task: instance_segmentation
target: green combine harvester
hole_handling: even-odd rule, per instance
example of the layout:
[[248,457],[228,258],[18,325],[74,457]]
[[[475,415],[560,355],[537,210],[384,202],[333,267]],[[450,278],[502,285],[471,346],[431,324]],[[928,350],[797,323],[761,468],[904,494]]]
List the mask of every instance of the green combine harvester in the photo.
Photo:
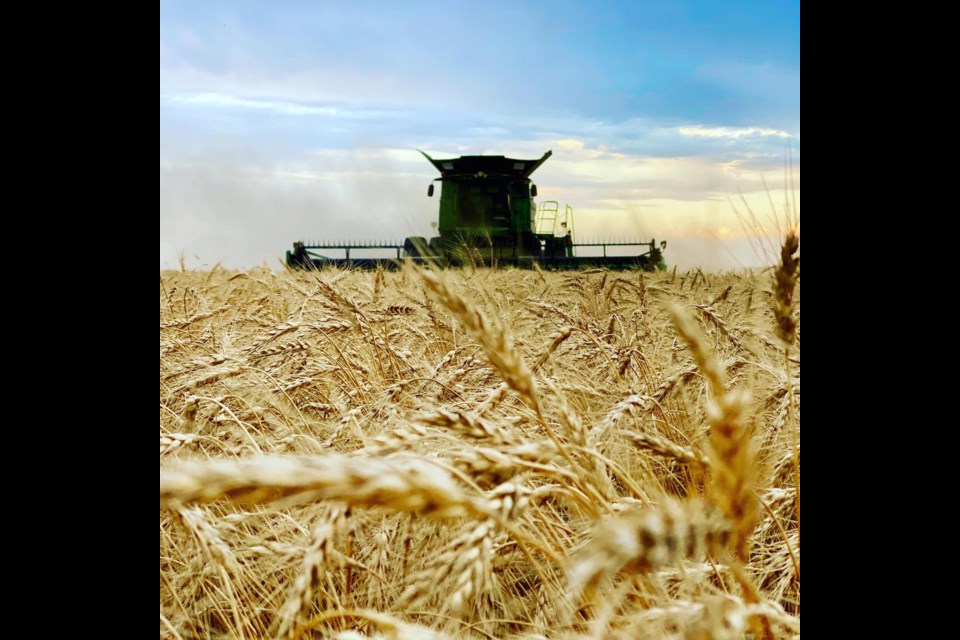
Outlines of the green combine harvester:
[[[433,237],[407,237],[402,244],[385,242],[297,242],[286,254],[287,265],[292,268],[318,269],[327,266],[359,268],[393,268],[404,260],[447,266],[473,265],[530,267],[534,265],[549,269],[574,269],[588,266],[621,269],[666,270],[662,252],[667,243],[618,241],[578,243],[574,240],[573,209],[567,205],[562,212],[555,200],[536,205],[537,188],[529,176],[552,155],[552,150],[535,160],[512,159],[501,156],[465,156],[449,159],[435,159],[420,151],[439,172],[441,188],[438,224]],[[356,254],[373,251],[396,253],[388,257],[360,257]],[[608,250],[624,253],[623,247],[635,247],[636,255],[607,255]],[[603,255],[577,256],[580,247]],[[344,257],[328,257],[321,252],[337,251]],[[434,186],[431,182],[426,195],[434,196]]]

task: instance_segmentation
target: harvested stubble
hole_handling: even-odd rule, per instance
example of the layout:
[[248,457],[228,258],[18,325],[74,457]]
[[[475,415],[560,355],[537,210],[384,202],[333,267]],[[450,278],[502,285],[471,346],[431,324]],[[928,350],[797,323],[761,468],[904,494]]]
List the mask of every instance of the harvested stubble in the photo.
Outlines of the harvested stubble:
[[[171,638],[500,638],[694,638],[793,637],[799,634],[799,349],[799,309],[799,289],[790,297],[770,274],[610,274],[600,271],[565,274],[517,271],[249,273],[161,272],[160,636]],[[794,341],[785,360],[783,334]]]

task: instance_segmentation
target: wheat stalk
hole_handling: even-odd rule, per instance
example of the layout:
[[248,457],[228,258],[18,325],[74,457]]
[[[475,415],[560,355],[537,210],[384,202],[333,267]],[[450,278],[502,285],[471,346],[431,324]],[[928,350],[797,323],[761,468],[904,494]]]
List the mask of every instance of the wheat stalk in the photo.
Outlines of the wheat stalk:
[[448,286],[445,280],[434,273],[423,270],[418,273],[426,286],[436,295],[440,302],[452,312],[482,346],[487,357],[507,384],[535,409],[539,409],[536,387],[530,370],[515,349],[502,328],[491,323],[470,301],[454,291]]
[[294,637],[298,619],[303,611],[310,610],[314,591],[322,579],[328,564],[332,561],[334,551],[331,547],[332,541],[346,514],[344,509],[335,508],[322,517],[312,531],[310,542],[305,551],[300,570],[295,579],[284,604],[279,610],[275,637],[281,640],[288,640]]
[[688,447],[682,446],[672,442],[660,435],[647,432],[619,431],[619,433],[631,441],[633,445],[642,450],[647,450],[660,455],[674,459],[682,463],[705,468],[710,467],[710,461],[708,457],[699,453]]
[[160,507],[164,508],[177,505],[226,499],[243,504],[255,504],[293,496],[314,500],[319,499],[339,501],[349,505],[370,507],[379,506],[398,511],[410,511],[441,518],[459,517],[480,511],[476,498],[466,494],[447,473],[423,458],[389,459],[375,459],[330,454],[323,456],[264,456],[246,460],[216,460],[190,463],[160,471]]
[[796,339],[797,325],[793,315],[793,295],[799,276],[799,269],[800,257],[795,255],[799,250],[799,237],[794,230],[789,230],[785,237],[781,249],[781,260],[777,268],[774,272],[774,311],[776,322],[776,335],[787,344],[793,344]]
[[668,500],[658,507],[630,511],[601,521],[586,545],[574,558],[569,570],[569,593],[576,594],[595,584],[603,577],[623,572],[642,574],[685,558],[698,559],[706,553],[716,553],[726,544],[730,531],[729,523],[708,505],[692,500],[683,502]]

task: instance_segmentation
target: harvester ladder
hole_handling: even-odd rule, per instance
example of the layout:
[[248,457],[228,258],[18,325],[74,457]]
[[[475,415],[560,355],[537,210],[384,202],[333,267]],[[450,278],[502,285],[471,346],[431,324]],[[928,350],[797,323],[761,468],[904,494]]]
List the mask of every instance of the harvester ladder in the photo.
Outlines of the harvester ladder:
[[538,208],[537,216],[536,233],[541,234],[552,234],[556,235],[558,223],[562,230],[561,235],[566,235],[567,231],[574,232],[573,224],[573,209],[570,205],[566,205],[562,214],[560,213],[558,201],[542,201]]
[[550,200],[541,202],[538,208],[537,217],[536,234],[555,234],[556,225],[559,214],[559,202]]
[[538,208],[536,223],[536,233],[542,235],[546,234],[558,236],[558,222],[560,229],[559,236],[565,236],[569,233],[572,238],[575,234],[573,209],[570,205],[566,205],[562,214],[560,213],[558,201],[542,201]]

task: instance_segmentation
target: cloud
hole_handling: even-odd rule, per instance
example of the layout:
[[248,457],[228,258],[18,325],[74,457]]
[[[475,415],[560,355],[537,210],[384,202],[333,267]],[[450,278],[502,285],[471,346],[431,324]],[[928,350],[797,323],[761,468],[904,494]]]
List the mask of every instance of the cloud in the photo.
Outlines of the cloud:
[[334,116],[338,114],[337,109],[330,107],[320,107],[304,105],[295,103],[258,100],[253,100],[215,93],[201,93],[189,95],[172,97],[172,101],[191,105],[226,108],[238,108],[262,110],[287,115],[315,115]]
[[[160,190],[160,267],[174,267],[181,251],[192,264],[194,254],[207,266],[219,262],[228,267],[250,267],[265,262],[276,267],[294,241],[325,239],[402,241],[407,235],[426,235],[436,215],[437,199],[426,197],[426,188],[435,170],[414,151],[392,150],[380,154],[377,150],[322,150],[306,155],[277,157],[273,151],[238,153],[227,146],[219,146],[190,154],[179,148],[161,148]],[[421,158],[422,168],[406,160],[411,154]]]
[[569,138],[564,139],[560,139],[553,142],[560,147],[565,149],[576,150],[583,150],[585,145],[583,141],[575,139]]
[[197,93],[193,94],[175,95],[167,98],[171,103],[193,106],[230,109],[246,109],[269,112],[282,115],[299,116],[317,116],[356,119],[376,119],[394,115],[398,112],[381,109],[368,109],[351,106],[321,106],[300,102],[245,98],[218,93]]
[[789,138],[793,136],[788,132],[783,130],[758,127],[710,127],[701,125],[685,126],[677,128],[680,135],[685,137],[704,138],[737,139],[752,137],[768,137]]

